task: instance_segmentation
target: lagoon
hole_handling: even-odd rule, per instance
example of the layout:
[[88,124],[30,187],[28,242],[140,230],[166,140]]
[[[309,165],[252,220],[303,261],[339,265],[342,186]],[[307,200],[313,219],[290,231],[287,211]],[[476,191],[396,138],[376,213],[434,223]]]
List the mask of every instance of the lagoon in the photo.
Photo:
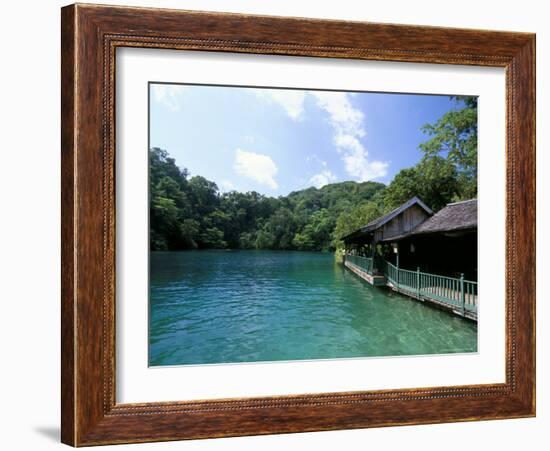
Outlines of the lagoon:
[[150,258],[149,366],[251,362],[461,353],[477,351],[477,324],[395,293],[388,288],[371,286],[343,267],[331,253],[284,251],[212,251],[152,252]]

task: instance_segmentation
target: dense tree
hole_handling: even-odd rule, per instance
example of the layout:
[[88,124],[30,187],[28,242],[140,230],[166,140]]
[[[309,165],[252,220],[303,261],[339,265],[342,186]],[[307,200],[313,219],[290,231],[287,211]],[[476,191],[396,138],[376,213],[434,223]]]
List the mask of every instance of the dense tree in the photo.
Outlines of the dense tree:
[[241,193],[234,191],[221,194],[216,184],[200,176],[190,177],[187,170],[180,170],[166,151],[153,147],[150,151],[150,245],[152,250],[169,250],[219,248],[246,249],[285,249],[325,251],[334,249],[334,229],[338,218],[341,213],[373,198],[381,199],[380,193],[385,189],[383,184],[372,182],[346,182],[328,185],[318,189],[314,187],[291,193],[287,196],[276,198],[264,196],[256,192]]
[[422,127],[422,131],[432,138],[420,145],[420,149],[424,152],[426,158],[437,156],[442,156],[454,165],[457,172],[457,178],[460,184],[458,198],[474,198],[477,194],[477,150],[478,130],[477,97],[469,96],[453,96],[453,98],[462,108],[452,110],[446,113],[433,124],[427,124]]
[[292,242],[297,229],[296,223],[292,211],[285,207],[283,207],[278,209],[272,214],[264,225],[258,238],[256,246],[258,248],[262,248],[288,250],[294,248]]
[[186,195],[188,172],[180,169],[164,149],[152,148],[149,153],[150,189],[150,213],[151,231],[150,236],[151,248],[161,250],[196,247],[193,237],[198,229],[189,226],[193,224],[183,222],[190,219],[191,205]]
[[332,235],[336,222],[336,218],[326,209],[324,208],[312,214],[302,231],[294,235],[293,242],[294,247],[299,250],[322,250],[326,251],[332,249]]
[[396,175],[391,183],[384,192],[384,202],[385,210],[389,211],[399,206],[414,196],[418,196],[422,200],[435,211],[439,210],[448,203],[455,200],[460,191],[460,184],[455,166],[446,159],[439,156],[434,156],[430,157],[425,157],[419,164],[414,167],[402,170]]
[[286,249],[316,251],[327,251],[341,247],[341,238],[379,216],[397,207],[416,195],[435,211],[452,201],[472,198],[477,195],[477,97],[455,97],[458,107],[446,113],[434,123],[425,125],[422,129],[428,136],[428,140],[419,146],[424,156],[416,166],[401,170],[387,187],[381,183],[348,181],[326,185],[319,189],[312,187],[275,198],[252,192],[242,193],[234,191],[222,194],[215,183],[200,176],[191,177],[187,169],[180,169],[166,151],[158,148],[150,148],[150,246],[152,250],[213,249]]
[[219,205],[219,198],[217,185],[201,176],[195,176],[190,179],[188,184],[190,196],[193,202],[194,208],[197,214],[202,216],[212,213]]
[[424,125],[421,130],[430,138],[419,146],[423,154],[423,158],[416,166],[401,170],[395,177],[383,194],[385,211],[395,208],[415,195],[419,197],[433,209],[437,211],[449,202],[474,198],[477,196],[477,97],[453,96],[458,107],[446,113],[434,123]]
[[371,221],[379,217],[383,214],[381,207],[377,202],[371,201],[367,201],[340,214],[336,222],[333,234],[333,247],[339,249],[343,247],[343,244],[341,238],[349,234],[367,224]]

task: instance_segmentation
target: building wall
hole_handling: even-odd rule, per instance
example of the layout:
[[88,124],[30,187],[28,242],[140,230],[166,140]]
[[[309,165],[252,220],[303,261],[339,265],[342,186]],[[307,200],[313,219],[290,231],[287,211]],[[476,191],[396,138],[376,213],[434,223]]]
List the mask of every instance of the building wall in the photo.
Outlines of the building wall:
[[424,209],[415,204],[399,214],[387,223],[380,229],[375,232],[375,240],[379,241],[385,238],[408,233],[421,223],[425,221],[429,216]]
[[[456,236],[446,236],[442,234],[430,234],[410,237],[399,242],[399,250],[400,268],[414,270],[418,267],[424,272],[453,277],[459,277],[462,273],[467,280],[477,280],[478,259],[477,238],[477,230]],[[396,261],[395,256],[391,255],[392,262]]]

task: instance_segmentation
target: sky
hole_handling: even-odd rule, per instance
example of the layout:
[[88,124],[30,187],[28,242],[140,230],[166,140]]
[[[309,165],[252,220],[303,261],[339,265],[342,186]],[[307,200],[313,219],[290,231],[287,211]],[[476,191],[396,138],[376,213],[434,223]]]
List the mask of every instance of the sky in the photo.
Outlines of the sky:
[[269,196],[279,196],[312,186],[321,187],[327,184],[345,181],[376,181],[388,184],[401,169],[415,165],[423,157],[418,145],[430,138],[421,132],[422,125],[434,122],[446,112],[458,106],[449,96],[429,95],[257,88],[150,83],[149,146],[165,149],[173,157],[180,168],[187,168],[191,175],[200,175],[216,183],[222,192],[234,190],[244,192],[253,190]]

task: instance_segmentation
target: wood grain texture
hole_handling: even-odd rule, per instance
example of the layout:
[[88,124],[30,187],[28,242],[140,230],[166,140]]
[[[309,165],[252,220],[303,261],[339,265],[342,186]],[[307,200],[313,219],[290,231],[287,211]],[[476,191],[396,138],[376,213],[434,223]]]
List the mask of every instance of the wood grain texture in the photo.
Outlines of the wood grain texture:
[[74,104],[75,96],[74,87],[75,83],[74,34],[74,9],[62,9],[62,22],[61,37],[62,41],[61,62],[61,82],[62,86],[61,109],[62,113],[61,148],[61,172],[62,176],[61,195],[61,248],[62,263],[61,300],[62,304],[61,313],[61,354],[62,358],[61,375],[62,396],[61,401],[62,422],[61,431],[61,438],[64,443],[75,443],[75,392],[76,386],[74,376],[75,352],[75,333],[74,320],[76,313],[74,306],[75,297],[74,292],[74,271],[76,262],[74,258],[75,233],[74,222],[74,178],[75,174],[74,161],[75,152],[74,137],[75,123],[74,119],[75,111]]
[[[535,38],[532,34],[304,19],[86,5],[77,4],[62,9],[62,423],[62,442],[75,446],[324,430],[533,416],[535,412],[535,110]],[[117,404],[115,397],[115,138],[114,94],[117,47],[141,47],[288,55],[506,67],[507,122],[506,251],[506,384],[375,391],[201,401],[185,401],[139,404]]]

